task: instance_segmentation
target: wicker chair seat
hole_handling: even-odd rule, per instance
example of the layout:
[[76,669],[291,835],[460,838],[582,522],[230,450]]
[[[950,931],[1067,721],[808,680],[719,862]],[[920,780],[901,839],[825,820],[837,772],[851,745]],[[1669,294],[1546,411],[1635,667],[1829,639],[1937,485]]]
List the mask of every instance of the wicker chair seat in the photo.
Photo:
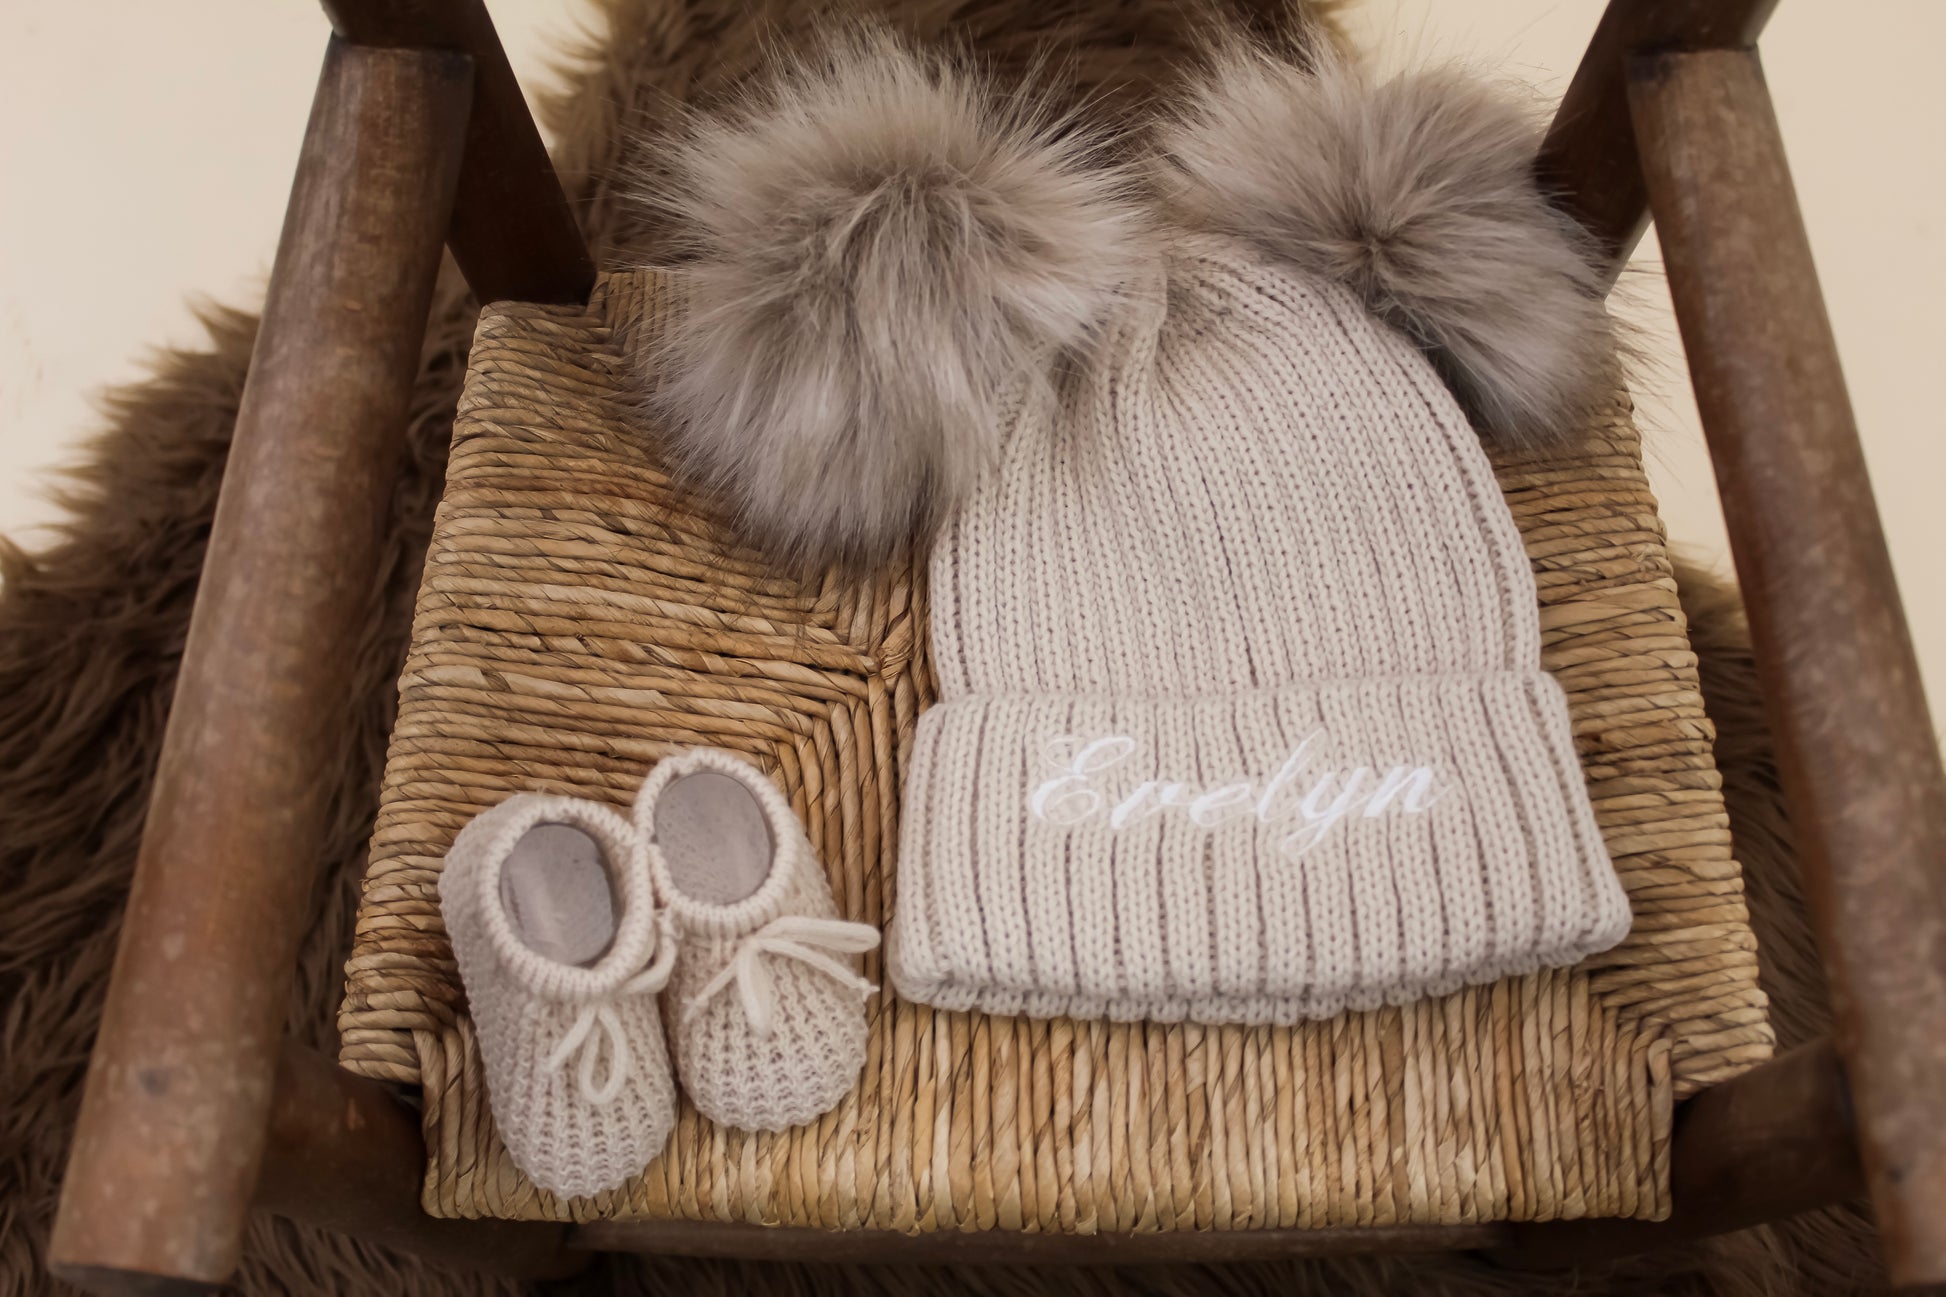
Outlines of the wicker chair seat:
[[423,1200],[433,1215],[591,1220],[657,1218],[902,1231],[1003,1230],[1076,1233],[1422,1224],[1667,1214],[1670,1119],[1675,1100],[1768,1058],[1773,1042],[1685,625],[1625,398],[1572,456],[1495,465],[1537,573],[1547,666],[1565,687],[1597,816],[1635,910],[1634,931],[1621,946],[1582,965],[1411,1005],[1285,1029],[1019,1020],[932,1011],[883,992],[870,1003],[871,1054],[858,1089],[818,1124],[770,1136],[718,1130],[685,1106],[667,1151],[626,1187],[592,1200],[559,1201],[524,1180],[496,1137],[466,1007],[438,910],[437,876],[445,849],[467,818],[518,789],[626,802],[652,763],[679,747],[703,743],[742,751],[777,777],[809,829],[846,916],[882,924],[893,902],[902,751],[931,695],[923,565],[908,564],[864,580],[785,580],[667,480],[632,415],[627,355],[646,330],[663,328],[678,306],[665,280],[643,273],[607,276],[585,309],[501,303],[482,313],[417,611],[340,1020],[345,1067],[422,1089],[429,1156]]

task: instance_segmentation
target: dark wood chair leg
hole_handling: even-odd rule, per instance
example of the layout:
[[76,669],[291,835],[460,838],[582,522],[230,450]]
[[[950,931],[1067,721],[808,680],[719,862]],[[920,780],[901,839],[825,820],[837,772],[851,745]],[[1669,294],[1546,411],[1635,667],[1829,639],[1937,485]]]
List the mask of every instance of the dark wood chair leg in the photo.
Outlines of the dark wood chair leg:
[[483,0],[323,0],[323,6],[339,36],[365,46],[455,50],[473,59],[475,86],[448,240],[456,261],[479,302],[502,300],[578,304],[586,301],[595,281],[595,267]]
[[1812,912],[1834,997],[1837,1047],[1856,1106],[1862,1158],[1892,1276],[1901,1285],[1946,1284],[1946,814],[1946,777],[1772,107],[1755,50],[1717,50],[1636,57],[1627,82],[1640,158],[1749,614],[1768,716],[1778,744]]
[[1641,52],[1751,47],[1777,6],[1778,0],[1610,0],[1547,133],[1535,168],[1540,182],[1590,233],[1607,256],[1610,284],[1621,270],[1648,223],[1648,198],[1639,162],[1626,88],[1627,60]]
[[427,1158],[419,1118],[385,1086],[350,1073],[315,1052],[287,1042],[279,1058],[263,1163],[254,1198],[257,1208],[362,1239],[388,1245],[444,1266],[487,1269],[524,1278],[560,1278],[577,1271],[590,1259],[588,1253],[566,1250],[567,1224],[439,1219],[428,1216],[418,1200]]
[[1698,1095],[1678,1109],[1671,1150],[1671,1216],[1662,1222],[1601,1219],[1511,1226],[1507,1245],[1490,1255],[1513,1268],[1567,1267],[1645,1252],[1786,1217],[1858,1195],[1863,1186],[1848,1095],[1833,1045],[1823,1041],[1797,1049]]
[[[469,114],[472,63],[462,54],[357,48],[334,39],[324,61],[228,465],[50,1251],[54,1271],[105,1293],[204,1288],[231,1275],[265,1148],[294,959],[324,815],[316,757],[339,746],[353,629],[369,597]],[[377,1166],[399,1135],[397,1121],[337,1132]],[[280,1101],[345,1100],[314,1075]],[[278,1109],[285,1130],[303,1125],[296,1110]]]

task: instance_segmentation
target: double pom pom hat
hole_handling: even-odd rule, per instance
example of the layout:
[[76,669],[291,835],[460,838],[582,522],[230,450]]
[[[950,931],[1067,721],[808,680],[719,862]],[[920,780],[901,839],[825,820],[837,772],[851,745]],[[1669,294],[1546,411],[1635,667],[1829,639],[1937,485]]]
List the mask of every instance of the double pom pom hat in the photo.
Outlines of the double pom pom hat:
[[1583,958],[1620,940],[1631,917],[1588,805],[1561,690],[1542,670],[1534,580],[1479,438],[1533,446],[1578,432],[1612,386],[1614,342],[1588,248],[1533,184],[1534,125],[1510,100],[1456,72],[1375,84],[1324,56],[1285,58],[1236,42],[1217,51],[1173,118],[1107,143],[882,35],[841,40],[718,117],[692,124],[657,192],[692,240],[678,269],[687,315],[643,361],[645,385],[678,469],[716,493],[751,537],[791,564],[879,562],[913,543],[929,546],[933,657],[940,692],[907,753],[890,975],[908,999],[999,1013],[1279,1023],[1405,1000]]

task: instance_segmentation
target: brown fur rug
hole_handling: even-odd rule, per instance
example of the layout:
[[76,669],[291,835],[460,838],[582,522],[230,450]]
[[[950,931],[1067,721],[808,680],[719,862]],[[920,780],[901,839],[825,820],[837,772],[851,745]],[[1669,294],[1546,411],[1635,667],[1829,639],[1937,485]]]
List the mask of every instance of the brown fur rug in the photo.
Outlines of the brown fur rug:
[[[71,1129],[254,331],[254,316],[220,310],[209,315],[207,347],[160,358],[150,378],[112,399],[109,421],[67,494],[65,530],[33,556],[0,542],[0,1058],[0,1296],[53,1290],[43,1259]],[[771,1294],[1431,1294],[1449,1297],[1555,1293],[1814,1294],[1880,1291],[1883,1285],[1866,1221],[1854,1210],[1833,1210],[1597,1273],[1519,1275],[1459,1256],[1115,1270],[938,1270],[610,1258],[572,1286],[573,1291]],[[449,272],[434,308],[380,580],[371,591],[348,745],[317,759],[334,808],[288,1016],[293,1032],[328,1049],[395,688],[474,315],[462,287]],[[610,261],[652,247],[657,236],[619,201],[642,167],[617,146],[622,122],[668,120],[679,106],[721,95],[773,40],[829,18],[841,0],[609,0],[608,30],[568,62],[567,89],[550,108],[564,177],[598,253]],[[1229,10],[1265,36],[1288,38],[1316,19],[1263,0],[869,0],[918,37],[965,42],[1003,75],[1047,74],[1106,114],[1161,92],[1213,6]],[[1823,1031],[1827,1016],[1736,597],[1711,577],[1690,568],[1681,573],[1761,948],[1782,1046]],[[255,1221],[239,1285],[250,1293],[455,1295],[516,1290],[510,1283],[432,1270],[409,1259],[269,1218]]]

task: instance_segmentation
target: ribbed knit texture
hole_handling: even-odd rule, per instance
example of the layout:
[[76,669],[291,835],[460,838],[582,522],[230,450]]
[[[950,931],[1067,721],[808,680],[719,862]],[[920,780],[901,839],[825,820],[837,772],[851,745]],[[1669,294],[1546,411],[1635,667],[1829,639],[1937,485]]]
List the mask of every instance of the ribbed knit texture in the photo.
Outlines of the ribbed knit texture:
[[940,538],[931,567],[933,658],[941,700],[919,720],[904,798],[901,872],[888,966],[902,995],[944,1008],[1050,1015],[1283,1023],[1409,999],[1581,958],[1623,937],[1631,914],[1592,818],[1559,687],[1540,669],[1536,594],[1521,542],[1475,434],[1427,362],[1343,292],[1213,237],[1184,237],[1093,358],[1056,393],[1028,399],[995,470]]
[[[873,989],[857,975],[854,956],[879,944],[876,927],[840,921],[826,876],[787,801],[760,771],[728,753],[696,748],[658,763],[638,796],[634,819],[645,841],[655,889],[678,934],[678,953],[663,1007],[681,1086],[699,1112],[720,1126],[772,1132],[811,1121],[833,1108],[856,1084],[865,1061],[868,1035],[862,993]],[[732,825],[685,824],[677,840],[656,842],[656,802],[676,782],[704,772],[729,776],[745,787],[769,831],[769,856],[763,878],[747,896],[725,903],[711,897],[710,860],[684,858],[700,844],[734,836]]]
[[[441,907],[478,1037],[495,1124],[515,1164],[542,1188],[567,1197],[587,1196],[619,1186],[659,1155],[675,1122],[674,1090],[655,991],[656,966],[668,964],[638,835],[628,821],[605,806],[559,795],[518,794],[474,818],[455,839],[440,876]],[[600,846],[611,884],[617,924],[605,951],[586,967],[546,959],[526,944],[504,905],[499,875],[509,855],[530,829],[552,823],[580,828]],[[613,1090],[612,1096],[590,1098],[590,1091]]]

